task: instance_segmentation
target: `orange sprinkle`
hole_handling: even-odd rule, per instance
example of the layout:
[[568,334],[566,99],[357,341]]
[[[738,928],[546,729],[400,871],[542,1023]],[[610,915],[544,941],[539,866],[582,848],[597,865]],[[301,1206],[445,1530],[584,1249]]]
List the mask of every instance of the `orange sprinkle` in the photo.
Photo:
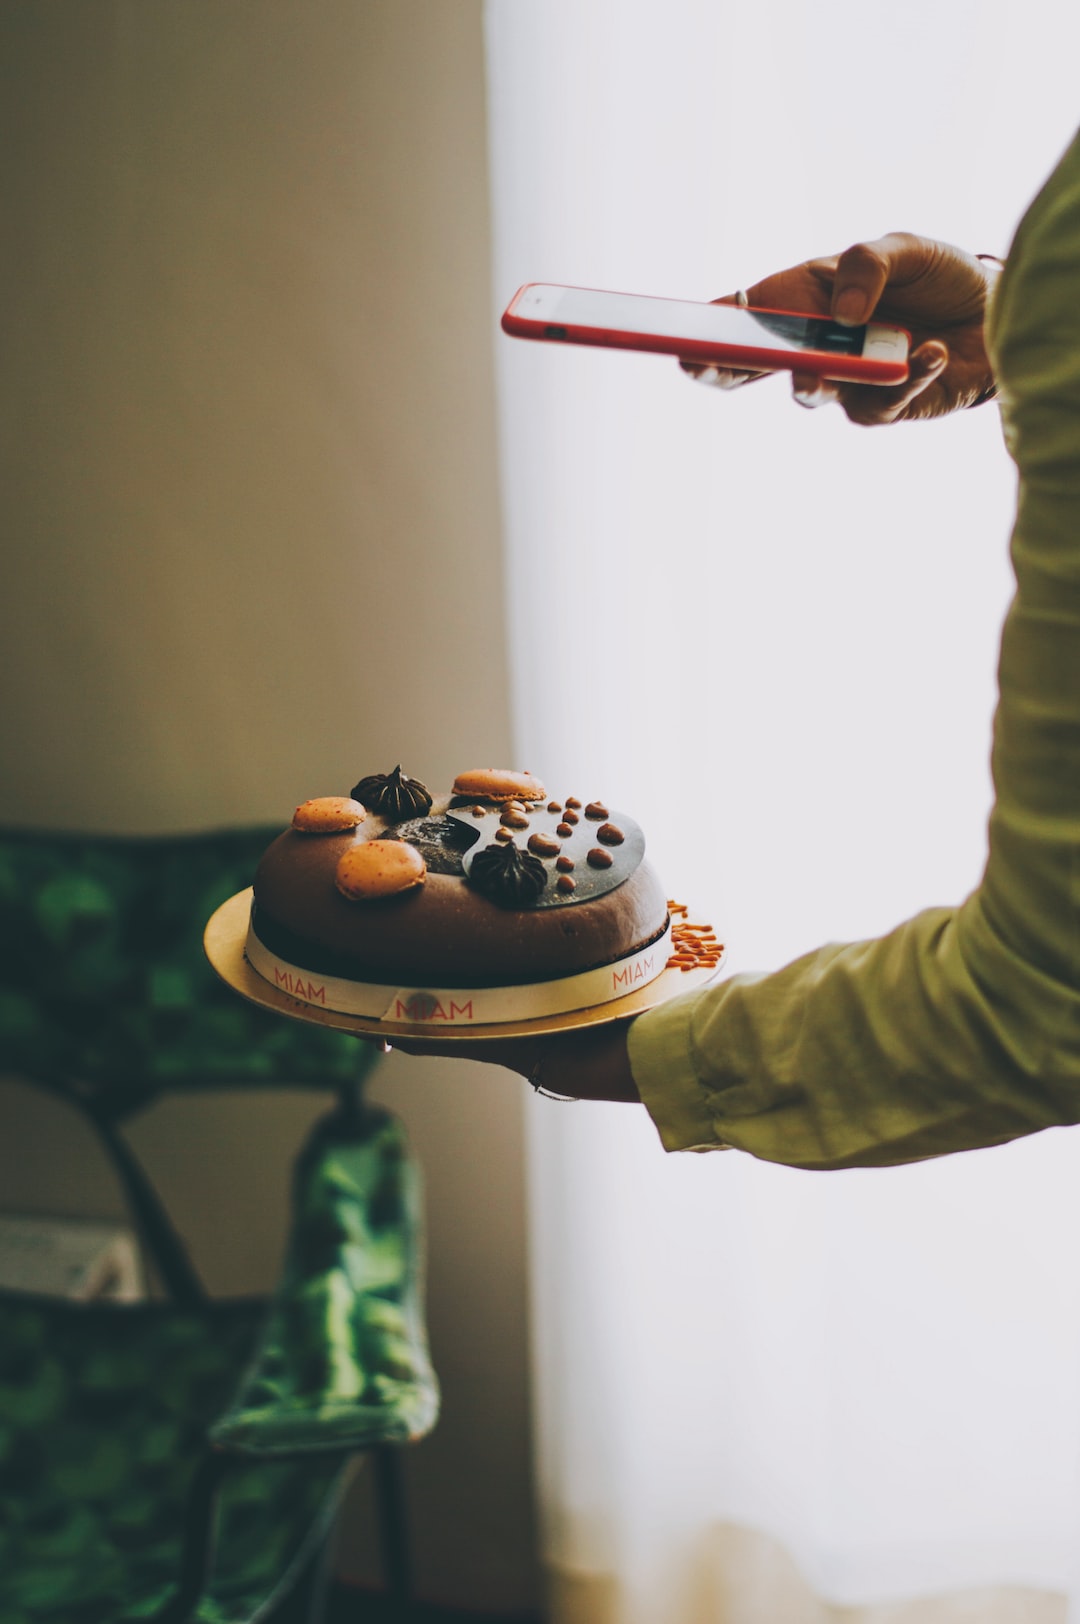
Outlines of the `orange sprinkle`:
[[687,919],[688,907],[670,898],[667,905],[672,918],[670,941],[671,951],[665,963],[667,968],[684,971],[715,969],[722,957],[725,948],[719,941],[712,926],[706,923],[692,923]]

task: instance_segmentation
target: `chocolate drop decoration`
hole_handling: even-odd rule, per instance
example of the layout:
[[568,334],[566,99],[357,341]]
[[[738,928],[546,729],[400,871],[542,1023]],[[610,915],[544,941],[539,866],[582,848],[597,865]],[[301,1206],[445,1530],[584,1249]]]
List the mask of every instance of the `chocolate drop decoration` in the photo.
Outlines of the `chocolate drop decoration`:
[[364,777],[353,788],[350,795],[369,810],[393,822],[425,815],[432,808],[433,798],[421,782],[403,773],[399,763],[390,774],[377,774]]
[[468,870],[468,882],[484,895],[504,907],[521,908],[535,904],[547,885],[548,871],[539,859],[522,850],[512,841],[502,844],[492,844],[475,853]]

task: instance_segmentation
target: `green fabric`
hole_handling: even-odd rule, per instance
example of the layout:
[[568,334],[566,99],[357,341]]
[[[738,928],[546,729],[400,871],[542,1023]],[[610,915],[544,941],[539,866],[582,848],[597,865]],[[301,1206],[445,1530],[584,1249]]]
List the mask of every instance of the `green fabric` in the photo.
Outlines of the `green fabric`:
[[[164,1304],[86,1306],[8,1293],[0,1299],[0,1617],[4,1624],[114,1624],[151,1617],[173,1593],[179,1570],[187,1491],[204,1448],[206,1426],[224,1405],[250,1350],[266,1306],[256,1302],[210,1304],[203,1310],[182,1312]],[[312,1527],[336,1508],[341,1461],[319,1457],[294,1462],[239,1462],[227,1472],[222,1490],[218,1557],[210,1587],[195,1616],[203,1624],[233,1624],[249,1620],[275,1590]]]
[[[0,1293],[0,1621],[4,1624],[118,1624],[153,1617],[176,1588],[191,1478],[208,1447],[209,1431],[239,1388],[248,1396],[220,1428],[219,1449],[232,1454],[220,1502],[218,1552],[211,1582],[195,1616],[203,1624],[246,1624],[288,1581],[293,1560],[330,1526],[348,1453],[358,1444],[418,1436],[433,1424],[438,1398],[426,1351],[420,1298],[418,1190],[399,1124],[373,1112],[349,1130],[337,1114],[318,1127],[297,1165],[296,1219],[287,1268],[254,1376],[249,1375],[266,1304],[84,1306]],[[372,1051],[349,1037],[254,1009],[219,981],[202,955],[204,922],[222,900],[245,887],[272,832],[255,830],[147,840],[0,833],[0,1068],[79,1096],[90,1095],[115,1118],[146,1104],[159,1092],[187,1087],[333,1085],[357,1079],[370,1064]]]
[[343,1463],[356,1450],[417,1439],[434,1426],[439,1393],[428,1354],[423,1317],[420,1184],[400,1123],[386,1112],[367,1108],[349,1117],[337,1110],[317,1124],[297,1162],[290,1239],[283,1278],[273,1303],[211,1303],[192,1311],[163,1304],[83,1306],[13,1293],[0,1294],[0,1619],[5,1624],[107,1624],[152,1617],[176,1587],[191,1478],[209,1442],[235,1458],[223,1482],[213,1578],[196,1615],[201,1624],[237,1624],[250,1618],[284,1582],[310,1534],[323,1534],[336,1507]]
[[355,1127],[335,1115],[319,1124],[297,1164],[291,1237],[286,1264],[257,1360],[229,1411],[211,1433],[218,1445],[255,1452],[360,1449],[381,1442],[403,1442],[423,1436],[435,1423],[439,1392],[428,1354],[421,1295],[419,1174],[409,1157],[401,1123],[384,1112],[370,1110]]
[[639,1089],[668,1149],[737,1147],[769,1160],[816,1169],[893,1164],[989,1145],[1080,1117],[1080,298],[1080,138],[1024,217],[997,292],[989,328],[1009,445],[1020,472],[1019,506],[1011,550],[1018,588],[1004,628],[992,766],[997,794],[983,884],[961,907],[925,911],[881,940],[822,948],[773,975],[734,978],[638,1018],[630,1032],[630,1059]]
[[218,980],[202,953],[204,922],[224,899],[249,885],[259,856],[275,831],[242,830],[166,838],[133,839],[30,832],[0,833],[0,1068],[62,1088],[75,1079],[118,1114],[137,1107],[160,1091],[223,1086],[331,1086],[357,1076],[369,1064],[370,1051],[343,1034],[281,1018],[245,1002]]

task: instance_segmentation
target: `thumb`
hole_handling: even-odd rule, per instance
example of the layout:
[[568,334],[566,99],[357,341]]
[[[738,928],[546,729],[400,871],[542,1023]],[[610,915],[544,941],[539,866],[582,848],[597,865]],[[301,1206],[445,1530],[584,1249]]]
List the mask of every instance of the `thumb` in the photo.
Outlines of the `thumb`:
[[870,319],[888,283],[912,281],[925,271],[928,257],[932,254],[932,245],[907,233],[891,233],[872,242],[857,243],[840,255],[837,261],[833,286],[831,311],[833,319],[845,325],[861,325]]

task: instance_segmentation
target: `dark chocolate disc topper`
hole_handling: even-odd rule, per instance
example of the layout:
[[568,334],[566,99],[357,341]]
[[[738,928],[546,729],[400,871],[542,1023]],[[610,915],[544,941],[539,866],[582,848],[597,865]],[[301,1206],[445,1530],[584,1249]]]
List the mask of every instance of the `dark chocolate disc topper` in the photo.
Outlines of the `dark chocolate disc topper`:
[[434,800],[425,785],[403,773],[399,764],[391,773],[370,775],[361,779],[350,792],[351,796],[369,810],[393,823],[408,818],[423,817],[431,808]]
[[403,773],[399,764],[391,773],[365,776],[354,786],[351,795],[387,826],[381,838],[405,840],[420,850],[431,873],[462,876],[470,886],[505,907],[520,909],[573,907],[613,890],[630,878],[641,862],[646,848],[643,831],[632,819],[597,800],[584,803],[574,795],[548,802],[488,801],[454,795],[439,798],[437,811],[432,796],[421,782]]
[[[522,908],[574,907],[615,889],[635,873],[645,854],[644,832],[633,819],[600,803],[592,803],[595,809],[577,822],[568,822],[563,807],[571,806],[571,800],[524,807],[523,827],[515,820],[513,840],[496,841],[496,832],[508,837],[499,806],[447,807],[446,820],[471,833],[474,844],[462,853],[460,861],[468,883],[482,889],[475,879],[477,862],[489,862],[487,851],[497,842],[500,852],[513,847],[539,865],[546,882],[534,897],[502,904]],[[573,879],[573,888],[557,886],[559,875]],[[597,813],[602,811],[606,820],[602,828],[597,828]]]

